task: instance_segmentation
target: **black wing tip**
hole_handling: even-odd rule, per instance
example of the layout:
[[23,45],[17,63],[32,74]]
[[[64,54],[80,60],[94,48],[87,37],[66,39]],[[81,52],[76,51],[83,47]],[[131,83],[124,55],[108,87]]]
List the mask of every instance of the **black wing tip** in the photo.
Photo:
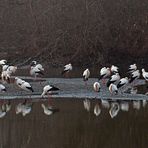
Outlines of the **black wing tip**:
[[106,85],[107,85],[107,87],[111,86],[109,85],[113,83],[109,80]]
[[100,80],[106,75],[99,75],[101,76],[97,79]]
[[41,71],[37,72],[35,72],[41,75],[43,75],[45,74]]
[[120,88],[121,87],[120,83],[118,86],[117,84],[117,88]]
[[5,92],[8,90],[4,89],[1,91]]
[[52,85],[51,86],[52,88],[51,89],[52,91],[56,91],[60,90],[60,89]]
[[85,78],[85,75],[83,78],[83,81],[88,81],[88,78]]
[[117,88],[119,88],[123,86],[125,84],[119,84],[121,83],[117,84]]
[[115,94],[118,94],[118,90],[117,91],[116,89]]
[[132,77],[129,81],[129,83],[132,83],[135,79],[137,77]]
[[32,91],[33,93],[34,91],[32,87],[31,87],[25,87],[28,89]]

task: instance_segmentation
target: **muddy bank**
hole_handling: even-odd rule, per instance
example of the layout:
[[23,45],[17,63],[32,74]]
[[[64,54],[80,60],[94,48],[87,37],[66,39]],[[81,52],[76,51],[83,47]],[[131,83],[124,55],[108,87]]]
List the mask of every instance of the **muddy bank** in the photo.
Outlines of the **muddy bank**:
[[[38,99],[42,99],[41,96],[42,90],[43,92],[43,87],[48,84],[51,84],[59,88],[61,90],[57,93],[59,94],[54,94],[53,93],[52,98],[58,99],[56,98],[67,98],[67,99],[71,98],[76,99],[74,98],[81,99],[87,98],[92,99],[110,99],[133,100],[137,100],[148,99],[148,97],[145,95],[141,93],[142,94],[135,94],[121,93],[120,89],[118,95],[111,95],[108,89],[105,85],[101,84],[101,91],[98,93],[94,92],[93,87],[94,82],[98,81],[97,80],[96,78],[90,78],[86,86],[83,80],[84,79],[78,78],[54,78],[44,78],[43,81],[40,81],[36,82],[30,77],[21,77],[23,78],[27,81],[28,80],[32,86],[34,90],[34,92],[32,93],[24,91],[19,88],[14,84],[6,84],[6,87],[8,91],[5,93],[1,93],[0,96],[1,99],[14,99],[16,98],[21,99],[26,98],[31,99],[29,98]],[[143,80],[137,80],[139,81],[135,82],[135,85],[145,84],[145,81]],[[129,84],[126,88],[127,89],[132,87],[133,86]],[[46,95],[45,99],[47,97]]]

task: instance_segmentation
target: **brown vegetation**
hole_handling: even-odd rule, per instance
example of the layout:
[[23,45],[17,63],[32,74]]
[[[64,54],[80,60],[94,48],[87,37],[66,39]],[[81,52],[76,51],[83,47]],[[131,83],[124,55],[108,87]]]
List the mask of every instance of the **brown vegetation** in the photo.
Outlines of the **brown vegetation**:
[[148,0],[137,0],[133,1],[129,0],[111,0],[113,1],[105,0],[59,0],[19,0],[7,1],[1,0],[0,3],[0,45],[1,57],[6,57],[9,59],[19,56],[14,62],[26,61],[27,62],[32,59],[38,59],[43,62],[50,62],[53,64],[61,64],[71,62],[77,65],[79,64],[84,65],[95,64],[100,65],[119,62],[121,65],[137,61],[144,64],[148,62],[148,38],[147,34],[148,16]]

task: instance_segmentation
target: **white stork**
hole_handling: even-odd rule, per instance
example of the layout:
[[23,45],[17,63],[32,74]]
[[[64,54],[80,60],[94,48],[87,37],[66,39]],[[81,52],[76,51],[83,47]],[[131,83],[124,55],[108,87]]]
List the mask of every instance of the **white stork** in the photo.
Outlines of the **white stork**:
[[109,79],[107,83],[107,87],[111,86],[109,85],[116,82],[120,80],[120,76],[119,73],[115,73],[117,74],[112,75],[110,79]]
[[63,74],[61,75],[67,74],[71,71],[72,71],[73,68],[71,63],[70,63],[66,65],[65,64],[64,69],[61,74]]
[[142,69],[142,75],[145,80],[148,81],[148,72],[145,71],[145,69]]
[[110,93],[113,94],[118,94],[118,89],[116,85],[114,84],[110,84],[109,89]]

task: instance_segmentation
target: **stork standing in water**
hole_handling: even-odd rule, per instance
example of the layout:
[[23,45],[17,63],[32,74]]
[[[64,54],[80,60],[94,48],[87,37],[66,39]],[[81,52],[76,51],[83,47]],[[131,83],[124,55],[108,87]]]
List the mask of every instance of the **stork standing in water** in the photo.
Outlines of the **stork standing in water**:
[[[32,86],[27,82],[17,77],[15,77],[15,82],[18,87],[21,88],[22,90],[24,90],[24,91],[31,91],[31,92],[34,92],[34,90],[33,90]],[[31,99],[31,95],[30,95],[30,99]],[[24,115],[28,113],[24,113]],[[26,107],[27,108],[27,105],[24,108]],[[25,109],[24,109],[24,112],[25,112]],[[27,103],[25,103],[26,105]],[[26,101],[25,101],[26,102]],[[28,107],[29,108],[29,107]],[[27,109],[26,109],[27,110]],[[29,110],[29,109],[28,109]]]
[[136,80],[140,78],[140,72],[141,71],[137,70],[131,73],[131,77],[129,81],[129,83],[131,83]]
[[110,84],[109,89],[110,93],[113,94],[118,94],[118,89],[116,85],[114,84]]
[[[87,70],[84,70],[83,75],[83,80],[85,83],[86,89],[89,89],[87,87],[87,83],[89,76],[90,78],[90,73],[89,69],[85,69]],[[90,107],[91,105],[90,100],[88,100],[87,98],[83,101],[84,107],[87,111],[90,111]]]
[[107,83],[107,87],[111,86],[109,85],[116,82],[120,80],[120,76],[119,73],[115,73],[117,74],[112,75],[110,79],[109,79]]
[[[118,84],[117,85],[118,90],[120,87],[123,87],[129,83],[129,81],[128,77],[124,77],[126,78],[121,78]],[[121,92],[122,94],[122,91]]]
[[104,85],[105,83],[105,79],[109,77],[110,77],[111,73],[111,72],[110,68],[103,67],[102,69],[101,67],[100,73],[100,77],[98,78],[99,82],[101,79]]
[[10,75],[15,73],[17,69],[17,66],[9,66],[8,65],[7,70]]
[[17,68],[17,66],[14,66],[4,65],[2,66],[2,70],[1,77],[3,82],[10,83],[10,82],[11,78],[10,80],[12,74],[14,74],[16,72]]
[[67,77],[70,72],[70,70],[71,72],[73,68],[71,63],[70,63],[66,65],[65,64],[64,69],[61,74],[66,76]]
[[47,93],[48,96],[49,104],[51,107],[51,96],[53,92],[58,91],[59,91],[59,88],[56,87],[52,85],[46,85],[45,87],[44,85],[43,91],[41,95],[41,97],[44,97]]
[[83,80],[85,83],[86,88],[87,87],[87,83],[89,76],[90,78],[90,73],[89,69],[85,69],[87,70],[84,70],[83,75]]
[[93,85],[94,91],[96,92],[100,92],[101,86],[99,82],[95,82]]
[[32,77],[33,75],[35,80],[36,80],[38,75],[44,75],[44,69],[42,65],[41,64],[37,64],[37,62],[36,61],[32,61],[31,65],[30,74]]
[[[95,82],[93,85],[94,91],[98,94],[99,91],[100,93],[101,86],[99,82]],[[99,103],[97,103],[94,108],[94,114],[97,116],[99,116],[101,112],[101,107],[100,109]]]
[[15,77],[15,82],[17,86],[23,90],[28,91],[34,92],[34,91],[31,85],[27,82],[17,77]]
[[93,85],[93,88],[96,93],[96,97],[95,97],[96,99],[99,92],[100,92],[101,86],[99,82],[95,82]]

